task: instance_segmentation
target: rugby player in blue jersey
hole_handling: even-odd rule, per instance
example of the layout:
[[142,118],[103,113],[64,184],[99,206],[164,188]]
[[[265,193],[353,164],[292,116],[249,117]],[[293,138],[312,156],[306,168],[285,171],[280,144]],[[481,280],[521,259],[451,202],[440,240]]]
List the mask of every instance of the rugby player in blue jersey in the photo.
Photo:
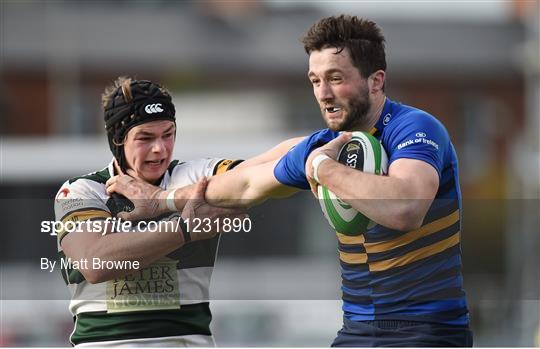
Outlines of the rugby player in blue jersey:
[[[325,18],[314,24],[303,39],[304,47],[309,57],[309,77],[317,101],[328,128],[314,133],[300,142],[280,159],[268,157],[261,163],[237,169],[211,178],[206,193],[207,202],[220,206],[253,205],[270,198],[285,197],[316,184],[315,179],[377,224],[363,234],[346,238],[338,234],[342,280],[344,323],[332,345],[358,347],[387,346],[472,347],[472,334],[469,328],[469,313],[462,285],[460,233],[461,223],[461,202],[456,153],[445,128],[436,118],[424,111],[392,101],[385,94],[386,64],[384,38],[379,27],[373,22],[349,16]],[[350,137],[350,133],[341,131],[367,131],[380,140],[387,152],[389,161],[388,176],[377,176],[352,169],[335,161],[338,150]],[[129,192],[129,187],[118,185],[116,191]]]

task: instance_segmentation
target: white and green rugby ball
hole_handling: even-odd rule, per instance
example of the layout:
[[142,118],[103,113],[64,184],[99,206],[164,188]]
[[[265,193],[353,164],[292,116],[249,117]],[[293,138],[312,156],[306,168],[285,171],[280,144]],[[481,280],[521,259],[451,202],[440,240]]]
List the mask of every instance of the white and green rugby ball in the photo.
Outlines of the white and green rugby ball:
[[[341,149],[338,155],[338,162],[361,171],[378,175],[387,175],[388,161],[387,155],[381,143],[373,136],[365,132],[353,132],[351,140],[346,143]],[[370,225],[370,219],[354,209],[353,207],[340,199],[332,192],[323,186],[319,185],[318,190],[319,201],[323,212],[330,225],[339,233],[347,235],[358,235],[364,233]]]

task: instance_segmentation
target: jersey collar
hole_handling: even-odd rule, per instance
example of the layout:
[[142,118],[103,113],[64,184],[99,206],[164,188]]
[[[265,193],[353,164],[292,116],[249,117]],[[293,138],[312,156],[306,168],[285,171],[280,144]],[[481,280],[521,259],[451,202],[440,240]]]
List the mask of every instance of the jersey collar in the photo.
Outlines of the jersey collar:
[[113,157],[108,166],[107,166],[110,178],[113,178],[111,177],[115,176],[114,162],[115,158]]

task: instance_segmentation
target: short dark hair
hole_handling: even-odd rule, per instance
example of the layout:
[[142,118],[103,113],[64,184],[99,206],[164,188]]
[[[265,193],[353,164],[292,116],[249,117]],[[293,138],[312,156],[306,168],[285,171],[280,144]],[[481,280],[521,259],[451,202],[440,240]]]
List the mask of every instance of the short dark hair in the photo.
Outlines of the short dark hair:
[[349,50],[353,63],[359,70],[365,79],[378,70],[386,71],[385,44],[385,39],[380,28],[374,22],[356,17],[356,16],[341,15],[337,16],[327,17],[320,20],[313,25],[302,39],[306,53],[309,55],[312,51],[316,51],[335,46],[337,54],[346,48]]

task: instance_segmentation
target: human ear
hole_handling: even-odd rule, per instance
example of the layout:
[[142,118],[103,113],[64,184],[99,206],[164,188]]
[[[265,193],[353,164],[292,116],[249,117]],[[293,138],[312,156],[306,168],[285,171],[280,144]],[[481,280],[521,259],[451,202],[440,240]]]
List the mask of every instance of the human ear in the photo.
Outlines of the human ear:
[[377,71],[371,74],[368,78],[368,86],[371,93],[375,93],[382,92],[384,87],[385,79],[385,71],[381,70],[377,70]]

